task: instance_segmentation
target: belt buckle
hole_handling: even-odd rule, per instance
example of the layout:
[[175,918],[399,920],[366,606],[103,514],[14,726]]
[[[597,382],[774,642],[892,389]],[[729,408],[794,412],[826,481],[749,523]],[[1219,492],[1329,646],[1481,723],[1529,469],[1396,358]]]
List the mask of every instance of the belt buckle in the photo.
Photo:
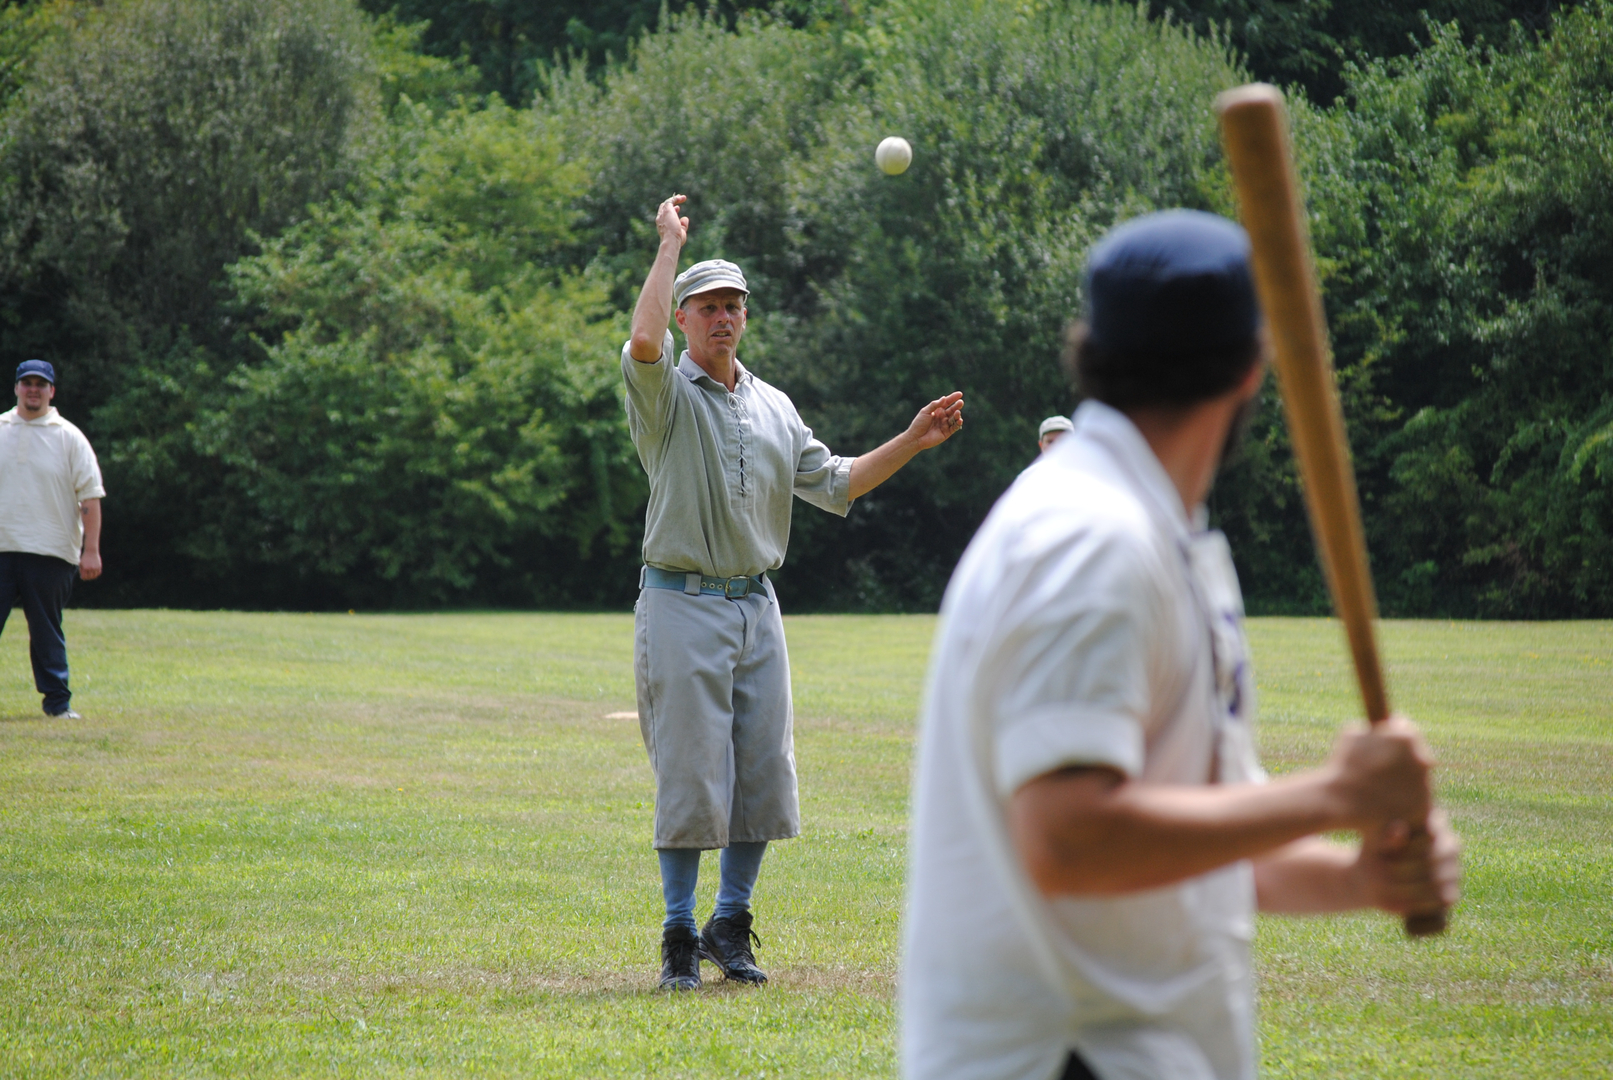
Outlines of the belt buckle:
[[[742,598],[748,595],[750,588],[750,580],[745,577],[734,577],[726,580],[724,584],[724,594],[726,598]],[[738,592],[733,591],[737,582],[742,590]]]

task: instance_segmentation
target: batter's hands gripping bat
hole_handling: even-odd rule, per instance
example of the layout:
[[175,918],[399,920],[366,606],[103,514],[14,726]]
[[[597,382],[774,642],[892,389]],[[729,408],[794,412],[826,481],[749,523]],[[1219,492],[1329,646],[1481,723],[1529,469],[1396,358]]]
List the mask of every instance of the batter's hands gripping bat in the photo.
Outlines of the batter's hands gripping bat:
[[[1374,630],[1376,608],[1353,470],[1326,337],[1324,316],[1288,144],[1286,116],[1280,91],[1270,85],[1252,84],[1221,93],[1216,104],[1244,224],[1251,238],[1255,281],[1271,335],[1283,402],[1314,533],[1336,609],[1346,631],[1367,717],[1375,725],[1390,715]],[[1444,911],[1407,915],[1406,932],[1416,937],[1443,931]]]

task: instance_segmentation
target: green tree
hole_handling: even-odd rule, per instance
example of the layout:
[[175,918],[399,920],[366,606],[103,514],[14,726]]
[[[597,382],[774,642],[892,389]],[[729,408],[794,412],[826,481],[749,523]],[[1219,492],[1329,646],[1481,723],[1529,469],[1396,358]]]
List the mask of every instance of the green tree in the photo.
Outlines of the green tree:
[[1351,179],[1357,198],[1324,207],[1356,241],[1337,252],[1341,355],[1362,365],[1380,409],[1364,425],[1358,446],[1379,511],[1374,536],[1391,609],[1525,617],[1606,614],[1613,606],[1613,459],[1608,458],[1613,382],[1607,343],[1613,336],[1613,239],[1603,205],[1613,177],[1613,4],[1594,0],[1559,16],[1548,43],[1506,56],[1464,45],[1455,27],[1440,31],[1430,49],[1403,61],[1373,64],[1352,82],[1348,106],[1334,110],[1317,127],[1329,150],[1331,173]]
[[[1297,108],[1296,135],[1383,608],[1390,614],[1529,617],[1604,615],[1613,608],[1613,464],[1608,459],[1613,381],[1607,350],[1613,241],[1599,203],[1610,182],[1608,47],[1613,38],[1613,6],[1597,1],[1560,15],[1546,42],[1510,53],[1467,45],[1458,26],[1438,27],[1427,50],[1351,72],[1348,96],[1328,111]],[[1256,453],[1216,491],[1217,517],[1231,534],[1252,608],[1259,610],[1325,610],[1280,418],[1272,408],[1257,426]]]
[[70,0],[5,0],[0,6],[0,108],[4,107],[22,86],[26,80],[33,58],[47,41],[70,26],[75,7]]
[[[722,255],[742,263],[754,286],[745,362],[790,393],[814,428],[842,453],[866,451],[905,425],[918,405],[954,387],[969,395],[966,438],[920,460],[856,508],[849,523],[802,513],[780,588],[796,606],[923,608],[933,606],[963,545],[998,494],[1033,454],[1037,421],[1074,403],[1056,360],[1060,331],[1079,308],[1079,273],[1089,241],[1116,220],[1156,206],[1205,205],[1219,155],[1209,100],[1243,78],[1220,49],[1180,29],[1149,21],[1142,11],[1076,4],[1013,5],[942,0],[882,6],[864,27],[829,36],[798,30],[781,20],[755,19],[728,33],[714,20],[686,17],[639,43],[631,64],[608,72],[598,85],[574,76],[556,83],[540,106],[563,118],[574,155],[592,167],[582,226],[628,302],[654,250],[651,216],[656,203],[674,190],[687,193],[694,228],[687,259]],[[913,141],[916,157],[909,173],[892,179],[874,169],[871,151],[882,136],[899,133]],[[723,94],[708,92],[720,71]]]
[[551,603],[627,595],[633,584],[630,562],[613,575],[585,575],[579,568],[631,557],[644,485],[625,433],[613,357],[621,323],[610,320],[602,288],[554,266],[554,252],[568,242],[582,171],[560,162],[552,128],[531,112],[514,113],[494,99],[483,109],[462,106],[438,118],[420,105],[401,109],[375,177],[354,196],[334,199],[230,270],[237,293],[262,335],[263,360],[241,365],[225,380],[228,390],[195,420],[190,451],[213,466],[221,480],[203,498],[203,522],[180,545],[220,587],[247,574],[258,602],[268,590],[312,606],[432,605],[448,602]]
[[[966,391],[968,438],[920,461],[864,501],[848,530],[806,520],[795,572],[805,581],[831,583],[821,603],[933,609],[961,549],[998,495],[1033,457],[1036,425],[1045,415],[1070,411],[1076,400],[1057,361],[1064,328],[1081,308],[1080,277],[1089,245],[1110,226],[1140,212],[1172,206],[1207,207],[1220,153],[1210,103],[1217,91],[1245,80],[1221,48],[1178,28],[1147,20],[1139,10],[1078,4],[1008,5],[952,1],[888,5],[876,18],[867,48],[873,88],[865,102],[848,102],[829,125],[829,148],[805,165],[791,188],[799,235],[813,238],[816,258],[827,264],[775,348],[779,377],[833,440],[858,451],[889,435],[917,405],[945,389]],[[913,141],[916,162],[894,180],[871,168],[871,148],[888,132]]]
[[731,23],[741,11],[779,9],[799,26],[855,10],[844,0],[546,0],[536,3],[531,0],[361,0],[365,9],[377,14],[391,13],[404,23],[424,22],[429,28],[424,38],[425,47],[435,56],[465,59],[481,73],[483,91],[499,93],[510,105],[525,104],[557,57],[575,55],[593,69],[626,58],[633,41],[659,26],[663,12],[709,12]]
[[1403,56],[1429,42],[1428,24],[1459,23],[1468,40],[1482,39],[1493,45],[1509,45],[1515,22],[1526,37],[1548,29],[1552,12],[1566,5],[1557,0],[1430,0],[1422,4],[1406,4],[1391,0],[1148,0],[1151,13],[1189,25],[1204,34],[1220,29],[1246,58],[1251,70],[1262,80],[1303,87],[1312,100],[1328,104],[1345,89],[1344,72],[1346,61]]
[[228,339],[233,329],[220,319],[217,285],[223,267],[249,250],[253,233],[273,234],[350,177],[376,124],[374,81],[366,77],[368,31],[351,5],[335,0],[142,0],[82,13],[73,29],[46,42],[33,58],[29,77],[0,128],[0,362],[47,355],[62,364],[64,396],[81,416],[115,395],[124,371],[167,348],[181,328],[208,344]]

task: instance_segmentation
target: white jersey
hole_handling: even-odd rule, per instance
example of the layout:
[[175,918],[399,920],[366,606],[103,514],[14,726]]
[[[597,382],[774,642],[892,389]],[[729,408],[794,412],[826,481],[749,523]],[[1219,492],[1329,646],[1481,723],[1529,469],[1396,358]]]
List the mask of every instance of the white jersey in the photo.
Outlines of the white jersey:
[[1243,632],[1241,597],[1224,537],[1189,520],[1175,488],[1140,433],[1122,413],[1090,401],[1075,414],[1075,427],[1014,482],[977,533],[948,587],[932,660],[919,744],[901,992],[903,1069],[908,1080],[1051,1080],[1074,1048],[1103,1080],[1242,1080],[1255,1076],[1249,948],[1255,911],[1252,868],[1243,861],[1174,885],[1115,897],[1046,899],[1035,889],[1009,844],[1003,810],[1012,793],[1030,779],[1072,765],[1108,766],[1140,782],[1178,785],[1263,780],[1252,750],[1253,693]]
[[98,461],[86,437],[52,406],[34,420],[23,419],[14,408],[0,415],[0,551],[49,555],[77,566],[83,545],[82,501],[105,497]]

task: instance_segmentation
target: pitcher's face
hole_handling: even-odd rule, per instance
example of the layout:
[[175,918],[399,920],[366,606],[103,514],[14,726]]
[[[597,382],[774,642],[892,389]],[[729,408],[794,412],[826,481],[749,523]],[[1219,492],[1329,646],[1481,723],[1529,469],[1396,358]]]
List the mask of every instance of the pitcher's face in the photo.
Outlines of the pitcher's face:
[[677,324],[686,337],[691,356],[698,361],[709,359],[733,359],[746,325],[745,293],[735,289],[721,289],[688,297],[675,314]]

